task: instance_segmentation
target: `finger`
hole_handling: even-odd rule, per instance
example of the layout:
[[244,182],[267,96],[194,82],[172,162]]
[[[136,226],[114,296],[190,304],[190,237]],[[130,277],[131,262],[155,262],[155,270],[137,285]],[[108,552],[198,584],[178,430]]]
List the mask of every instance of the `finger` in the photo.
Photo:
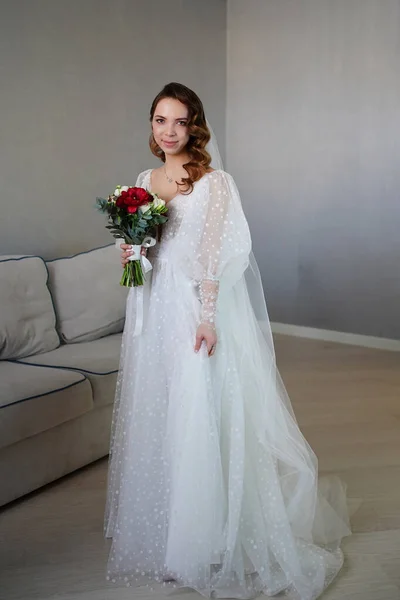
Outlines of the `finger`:
[[133,254],[134,254],[133,251],[129,251],[124,253],[121,255],[121,260],[129,261]]
[[132,246],[129,244],[121,244],[120,247],[120,249],[126,251],[126,250],[130,250]]
[[209,354],[216,342],[215,337],[216,336],[210,335],[206,337],[207,350]]
[[208,355],[210,356],[214,354],[215,352],[216,347],[216,343],[212,344],[208,347]]
[[196,341],[194,349],[196,353],[197,352],[198,352],[200,348],[202,343],[203,337],[199,335],[196,335]]
[[123,264],[125,266],[129,261],[129,256],[133,253],[131,252],[125,252],[121,254],[121,264]]

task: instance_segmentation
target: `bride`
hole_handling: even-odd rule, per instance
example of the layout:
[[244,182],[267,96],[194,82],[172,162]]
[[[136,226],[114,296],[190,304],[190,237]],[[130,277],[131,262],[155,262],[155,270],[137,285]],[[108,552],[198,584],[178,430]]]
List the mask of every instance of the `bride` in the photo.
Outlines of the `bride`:
[[[262,593],[269,597],[281,593],[290,599],[309,600],[317,598],[342,568],[341,538],[350,534],[344,483],[336,476],[318,479],[318,460],[299,429],[287,393],[277,370],[272,339],[259,272],[251,248],[251,237],[235,182],[222,166],[200,99],[193,91],[178,83],[169,84],[157,95],[150,110],[151,127],[150,148],[164,165],[140,173],[135,185],[155,192],[168,203],[169,217],[158,243],[147,251],[153,268],[143,288],[131,288],[128,298],[112,427],[104,535],[112,539],[106,579],[127,585],[142,585],[145,580],[173,581],[175,586],[190,587],[206,597],[250,599]],[[123,245],[122,264],[130,258],[130,246]]]

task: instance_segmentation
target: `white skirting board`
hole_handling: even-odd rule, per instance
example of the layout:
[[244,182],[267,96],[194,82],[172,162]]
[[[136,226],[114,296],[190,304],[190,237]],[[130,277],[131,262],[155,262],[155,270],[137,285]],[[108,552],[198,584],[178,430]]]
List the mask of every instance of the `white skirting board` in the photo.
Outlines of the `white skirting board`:
[[339,343],[385,350],[400,351],[400,340],[382,338],[364,335],[341,332],[335,331],[295,325],[271,322],[271,329],[273,333],[319,340],[335,342]]

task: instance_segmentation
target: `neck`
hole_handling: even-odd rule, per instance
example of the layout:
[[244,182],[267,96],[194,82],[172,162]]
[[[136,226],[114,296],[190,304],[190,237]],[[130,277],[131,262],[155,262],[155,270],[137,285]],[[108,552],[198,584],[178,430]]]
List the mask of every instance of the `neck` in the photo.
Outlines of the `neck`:
[[171,173],[183,170],[183,165],[190,161],[189,154],[183,153],[178,155],[166,155],[165,166],[166,170]]

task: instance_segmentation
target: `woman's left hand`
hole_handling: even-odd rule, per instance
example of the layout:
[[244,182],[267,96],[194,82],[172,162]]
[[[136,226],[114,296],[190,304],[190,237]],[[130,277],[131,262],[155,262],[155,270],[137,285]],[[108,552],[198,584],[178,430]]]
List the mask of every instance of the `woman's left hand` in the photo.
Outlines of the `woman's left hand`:
[[203,341],[204,340],[207,346],[208,356],[212,356],[215,352],[216,347],[217,343],[217,335],[215,329],[208,325],[203,323],[199,325],[196,334],[196,341],[194,349],[197,354],[200,348]]

